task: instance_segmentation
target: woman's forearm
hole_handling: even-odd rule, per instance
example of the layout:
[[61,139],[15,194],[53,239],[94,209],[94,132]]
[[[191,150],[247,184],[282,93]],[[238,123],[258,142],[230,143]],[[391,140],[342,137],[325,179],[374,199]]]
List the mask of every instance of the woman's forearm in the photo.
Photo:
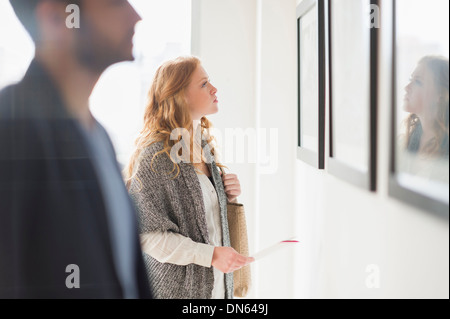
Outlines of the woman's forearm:
[[149,232],[151,233],[141,234],[140,237],[142,251],[162,263],[169,263],[179,265],[195,264],[206,267],[211,267],[212,259],[214,251],[214,246],[201,243],[196,243],[189,238],[173,232]]

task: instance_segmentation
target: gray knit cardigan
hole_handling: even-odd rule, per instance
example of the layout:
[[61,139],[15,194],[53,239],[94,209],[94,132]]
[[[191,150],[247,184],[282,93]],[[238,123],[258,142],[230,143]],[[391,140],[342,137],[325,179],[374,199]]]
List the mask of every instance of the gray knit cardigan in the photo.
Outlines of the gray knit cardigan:
[[[210,244],[206,221],[202,190],[196,173],[192,164],[180,162],[180,174],[173,180],[174,173],[168,175],[173,169],[173,164],[168,155],[164,153],[157,156],[151,168],[151,163],[154,155],[163,149],[163,142],[158,142],[143,150],[137,169],[136,177],[132,180],[129,190],[139,212],[140,234],[156,231],[167,231],[177,233],[189,238],[198,243]],[[193,264],[182,266],[166,263],[161,263],[144,252],[144,258],[153,297],[159,299],[211,299],[214,281],[213,267],[208,268]],[[212,175],[219,200],[223,239],[223,246],[230,246],[230,242],[227,218],[227,199],[219,171],[210,152],[206,150],[205,154],[207,161],[212,164],[207,164]],[[233,296],[233,274],[225,274],[225,297],[230,300]],[[203,148],[209,151],[209,146],[203,141]]]

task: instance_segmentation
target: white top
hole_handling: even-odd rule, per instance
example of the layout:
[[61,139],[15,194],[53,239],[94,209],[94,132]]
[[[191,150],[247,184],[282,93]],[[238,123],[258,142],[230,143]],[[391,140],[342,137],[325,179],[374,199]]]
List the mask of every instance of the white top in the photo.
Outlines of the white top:
[[[142,250],[146,253],[157,260],[162,263],[170,263],[178,265],[187,265],[192,263],[209,268],[211,266],[214,249],[217,246],[222,246],[222,232],[220,216],[220,208],[217,194],[214,187],[206,175],[197,172],[203,195],[206,217],[206,222],[211,245],[200,243],[196,243],[189,238],[172,232],[152,232],[140,235]],[[212,294],[212,299],[225,299],[225,291],[224,274],[220,271],[214,268],[214,286]]]
[[[222,239],[222,229],[220,215],[220,207],[217,192],[209,179],[206,175],[196,172],[199,179],[203,194],[206,216],[206,223],[207,225],[210,243],[215,246],[223,246]],[[224,273],[214,268],[214,288],[212,292],[212,299],[225,299],[225,282]]]

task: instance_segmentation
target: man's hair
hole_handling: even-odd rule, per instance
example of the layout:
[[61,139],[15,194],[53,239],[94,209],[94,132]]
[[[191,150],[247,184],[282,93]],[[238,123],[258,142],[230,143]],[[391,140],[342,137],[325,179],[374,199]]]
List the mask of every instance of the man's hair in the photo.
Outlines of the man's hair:
[[[37,6],[42,0],[10,0],[11,5],[13,8],[17,16],[21,22],[32,38],[35,42],[39,40],[39,33],[35,11]],[[82,0],[51,0],[54,1],[58,1],[67,3],[71,3],[79,5]]]
[[36,41],[38,37],[37,25],[36,20],[35,12],[37,5],[40,0],[10,0],[11,5],[13,8],[17,16],[21,22],[32,38],[32,39]]

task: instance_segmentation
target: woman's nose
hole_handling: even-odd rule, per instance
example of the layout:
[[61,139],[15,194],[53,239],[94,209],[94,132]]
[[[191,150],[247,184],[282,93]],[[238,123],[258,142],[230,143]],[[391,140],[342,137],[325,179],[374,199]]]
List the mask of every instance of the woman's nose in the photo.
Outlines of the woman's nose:
[[411,85],[411,82],[407,84],[404,89],[405,89],[406,92],[409,93]]
[[211,94],[216,94],[218,90],[217,91],[217,87],[216,89],[212,84],[211,86]]

